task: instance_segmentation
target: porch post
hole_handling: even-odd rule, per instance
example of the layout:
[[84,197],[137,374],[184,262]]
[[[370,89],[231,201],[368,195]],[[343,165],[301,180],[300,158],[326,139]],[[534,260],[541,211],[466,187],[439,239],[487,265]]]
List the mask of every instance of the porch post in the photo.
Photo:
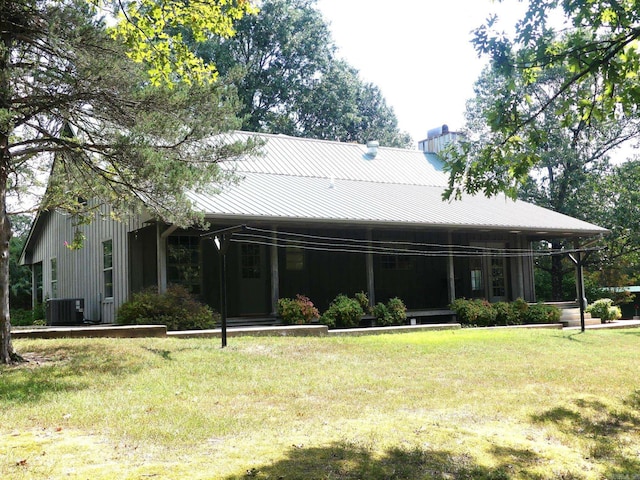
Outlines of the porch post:
[[448,268],[447,272],[449,303],[453,302],[456,298],[455,285],[455,272],[454,259],[452,247],[452,234],[449,230],[448,235],[449,254],[448,257]]
[[156,225],[157,229],[156,239],[157,243],[157,270],[158,290],[160,294],[166,292],[167,286],[167,244],[166,240],[169,235],[175,231],[178,227],[174,225],[169,226],[166,230],[162,231],[162,227],[159,221]]
[[[517,290],[514,296],[516,298],[525,298],[524,291],[524,271],[523,264],[525,260],[524,254],[520,256],[516,257],[515,265],[516,275],[516,286]],[[518,238],[516,242],[518,246],[518,250],[524,253],[523,242],[521,238]]]
[[279,258],[277,240],[277,230],[274,226],[271,236],[272,236],[272,244],[270,248],[270,265],[271,287],[271,315],[276,316],[277,312],[278,301],[280,296],[279,291]]
[[375,304],[375,283],[374,274],[373,253],[371,252],[372,238],[372,230],[367,228],[367,238],[369,250],[366,254],[365,258],[366,264],[367,293],[369,301],[369,306],[373,307]]

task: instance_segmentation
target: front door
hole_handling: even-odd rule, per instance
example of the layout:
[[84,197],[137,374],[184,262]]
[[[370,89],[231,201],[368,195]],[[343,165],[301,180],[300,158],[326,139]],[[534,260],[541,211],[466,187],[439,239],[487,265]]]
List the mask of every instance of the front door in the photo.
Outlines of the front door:
[[270,310],[268,291],[267,292],[269,273],[264,246],[251,244],[240,244],[239,267],[239,280],[238,313],[241,315],[259,315],[268,314]]
[[505,244],[501,243],[475,243],[472,245],[487,249],[486,254],[472,259],[470,264],[471,284],[472,297],[479,297],[488,299],[491,302],[505,301],[508,299],[507,278],[507,259],[500,254],[505,248]]

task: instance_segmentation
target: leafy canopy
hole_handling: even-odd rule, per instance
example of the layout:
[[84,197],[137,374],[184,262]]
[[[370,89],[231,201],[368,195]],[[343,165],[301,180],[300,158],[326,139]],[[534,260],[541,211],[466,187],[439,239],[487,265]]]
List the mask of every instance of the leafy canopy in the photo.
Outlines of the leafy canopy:
[[247,14],[255,14],[258,10],[247,0],[197,0],[193,1],[177,0],[166,1],[154,0],[87,0],[98,8],[107,8],[114,7],[118,22],[109,29],[113,37],[122,41],[126,47],[128,56],[137,62],[149,65],[148,74],[153,85],[172,84],[177,78],[188,83],[194,82],[213,81],[218,77],[215,64],[205,62],[196,56],[184,41],[178,27],[185,29],[196,42],[202,42],[214,36],[231,37],[235,32],[233,24]]
[[206,63],[214,62],[222,75],[237,75],[236,83],[242,106],[241,114],[244,130],[340,141],[365,143],[369,140],[377,140],[384,146],[408,147],[412,141],[407,134],[399,131],[395,114],[387,104],[379,88],[362,80],[356,69],[336,57],[334,44],[326,22],[315,6],[316,0],[266,0],[261,3],[259,14],[245,16],[235,24],[236,34],[231,38],[214,38],[202,44],[193,43],[192,47]]
[[[495,16],[476,30],[473,42],[479,54],[488,56],[494,69],[506,79],[495,92],[496,100],[487,111],[485,118],[493,140],[478,148],[463,147],[468,159],[465,163],[455,162],[450,169],[450,186],[445,196],[458,196],[464,191],[471,193],[482,192],[490,196],[502,190],[515,198],[519,186],[525,181],[530,170],[540,160],[540,155],[527,141],[526,128],[542,117],[554,118],[558,126],[567,127],[579,122],[590,124],[595,121],[612,121],[622,117],[638,119],[640,99],[639,69],[640,2],[636,0],[615,1],[595,0],[541,0],[530,2],[526,15],[516,25],[517,34],[512,39],[495,29]],[[530,90],[536,86],[543,86],[547,93],[544,101],[535,101]],[[554,84],[548,84],[549,72],[562,72]],[[560,29],[555,26],[558,18],[565,20]]]

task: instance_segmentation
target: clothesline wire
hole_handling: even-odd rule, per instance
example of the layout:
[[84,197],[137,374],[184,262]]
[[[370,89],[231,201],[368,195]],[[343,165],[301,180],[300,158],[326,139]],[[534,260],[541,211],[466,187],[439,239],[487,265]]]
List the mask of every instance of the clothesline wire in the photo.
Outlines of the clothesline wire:
[[[562,254],[575,253],[583,250],[578,249],[566,250],[551,250],[515,249],[465,245],[428,243],[401,241],[367,240],[351,238],[322,236],[256,228],[252,227],[246,227],[242,230],[257,233],[247,233],[237,232],[229,239],[233,242],[283,248],[299,248],[305,250],[345,253],[432,257],[480,257],[493,256],[517,258],[522,257],[541,257]],[[399,248],[394,246],[402,246],[441,249],[433,250]]]

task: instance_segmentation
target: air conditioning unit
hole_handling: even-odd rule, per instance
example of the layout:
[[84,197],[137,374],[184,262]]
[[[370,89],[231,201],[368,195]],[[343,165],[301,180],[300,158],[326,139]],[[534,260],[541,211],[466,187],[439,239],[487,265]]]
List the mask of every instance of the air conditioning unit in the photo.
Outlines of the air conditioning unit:
[[83,324],[84,320],[84,299],[59,299],[48,299],[46,303],[46,323],[50,326],[66,326]]

